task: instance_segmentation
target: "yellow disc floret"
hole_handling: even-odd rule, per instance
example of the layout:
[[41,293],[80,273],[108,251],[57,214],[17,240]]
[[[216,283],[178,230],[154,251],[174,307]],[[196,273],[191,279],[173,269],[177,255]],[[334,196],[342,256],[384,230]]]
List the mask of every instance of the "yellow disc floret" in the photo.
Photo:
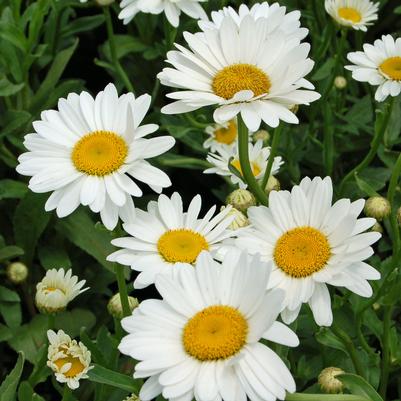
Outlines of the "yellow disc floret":
[[353,23],[357,23],[361,21],[362,17],[360,12],[354,8],[350,7],[343,7],[338,9],[338,15],[343,19],[349,21]]
[[112,173],[116,171],[123,165],[128,154],[128,146],[124,139],[119,135],[113,132],[107,131],[95,131],[84,136],[75,144],[71,156],[75,168],[79,171],[89,175],[100,176],[104,176]]
[[[257,163],[253,162],[251,162],[251,166],[253,175],[256,177],[261,173],[261,169]],[[235,167],[241,174],[243,177],[243,174],[239,159],[234,159],[231,163],[231,165]]]
[[71,367],[65,372],[63,372],[64,375],[69,378],[77,376],[80,373],[85,369],[85,367],[81,362],[79,358],[80,357],[76,357],[69,355],[67,357],[58,359],[59,360],[54,361],[54,363],[60,371],[66,364],[71,364]]
[[299,227],[288,231],[279,238],[274,249],[274,259],[277,266],[288,275],[297,278],[307,277],[320,270],[325,266],[331,255],[331,249],[326,236],[317,229],[310,227]]
[[381,63],[379,67],[382,73],[387,77],[393,80],[401,81],[401,57],[397,56],[398,57],[392,57],[387,59],[383,62]]
[[194,315],[187,323],[184,328],[183,335],[183,343],[185,351],[193,357],[201,361],[213,361],[221,359],[226,359],[238,353],[246,343],[248,328],[248,323],[240,312],[231,306],[215,305],[206,308]]
[[224,68],[217,73],[213,79],[212,88],[215,94],[225,99],[230,99],[238,92],[244,90],[251,90],[255,96],[263,95],[268,93],[271,86],[271,83],[269,78],[265,72],[256,66],[249,64],[234,64]]
[[235,122],[236,121],[231,120],[228,124],[227,128],[224,127],[217,129],[214,133],[215,138],[216,142],[224,144],[230,145],[236,140],[237,136],[237,126]]
[[209,249],[209,246],[204,236],[198,233],[188,229],[176,229],[174,230],[170,230],[164,233],[159,239],[157,244],[158,252],[167,262],[174,263],[194,263],[201,251]]

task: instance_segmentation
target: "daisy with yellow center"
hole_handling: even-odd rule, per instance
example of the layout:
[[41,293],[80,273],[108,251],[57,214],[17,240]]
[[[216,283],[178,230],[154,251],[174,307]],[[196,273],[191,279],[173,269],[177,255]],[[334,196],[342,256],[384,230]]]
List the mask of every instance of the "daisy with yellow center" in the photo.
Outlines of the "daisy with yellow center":
[[185,90],[171,93],[166,96],[176,101],[162,108],[162,113],[173,114],[189,112],[204,106],[215,105],[214,119],[217,124],[227,123],[239,113],[250,131],[257,131],[262,121],[273,127],[277,127],[280,120],[297,125],[298,119],[290,109],[295,104],[308,104],[321,96],[317,93],[307,89],[313,89],[313,85],[304,78],[311,71],[314,63],[308,56],[310,45],[306,43],[300,44],[299,38],[291,32],[286,33],[278,29],[274,29],[282,19],[282,11],[269,18],[249,11],[240,17],[224,10],[219,13],[218,24],[211,27],[202,23],[201,27],[205,31],[194,34],[187,32],[183,33],[190,50],[177,45],[178,50],[167,53],[167,61],[172,67],[165,68],[158,76],[163,85]]
[[397,97],[401,92],[401,38],[394,39],[391,35],[383,35],[381,39],[376,40],[373,44],[363,44],[363,51],[349,53],[347,57],[354,64],[344,67],[352,72],[352,77],[356,80],[362,82],[367,82],[373,86],[378,86],[375,95],[375,99],[380,102],[384,101],[388,96]]
[[[238,145],[230,148],[224,147],[219,147],[216,149],[216,153],[209,153],[207,160],[214,166],[204,171],[205,174],[216,174],[230,177],[233,184],[238,185],[244,190],[247,186],[243,179],[236,174],[229,168],[229,164],[237,170],[238,174],[242,176],[242,171],[239,159]],[[262,178],[267,165],[270,152],[270,147],[263,147],[263,141],[259,140],[254,144],[250,143],[248,148],[249,150],[249,158],[253,174],[256,179],[260,179]],[[274,158],[271,174],[273,175],[277,173],[283,162],[281,157],[278,156]]]
[[62,330],[59,330],[57,333],[51,330],[48,330],[47,334],[49,342],[48,353],[48,360],[47,365],[52,369],[55,374],[56,380],[61,383],[66,383],[68,387],[74,390],[79,387],[79,380],[88,378],[87,372],[94,367],[90,366],[91,360],[91,354],[84,344],[73,339]]
[[364,232],[375,224],[375,218],[357,218],[364,206],[364,199],[352,202],[348,199],[341,199],[332,205],[333,188],[330,177],[323,179],[317,177],[312,180],[304,178],[299,185],[293,187],[292,191],[272,191],[269,196],[269,207],[260,206],[248,208],[250,228],[239,232],[235,243],[238,248],[245,249],[251,254],[260,254],[263,260],[272,262],[274,266],[268,288],[282,288],[286,293],[282,315],[283,320],[287,323],[294,321],[299,313],[302,303],[309,303],[317,325],[330,326],[332,322],[331,302],[327,284],[346,288],[362,297],[371,297],[372,290],[367,280],[376,280],[380,278],[380,273],[363,261],[373,255],[372,245],[382,236],[376,232]]
[[58,111],[52,110],[44,111],[41,115],[41,120],[32,123],[36,133],[26,135],[24,144],[28,151],[20,156],[17,170],[20,174],[32,176],[28,187],[35,192],[52,192],[45,206],[47,211],[56,209],[58,217],[64,217],[71,213],[81,204],[100,214],[103,224],[110,230],[116,226],[119,217],[124,221],[132,221],[135,215],[135,209],[132,197],[141,197],[142,191],[133,179],[148,185],[157,192],[172,184],[169,178],[163,171],[154,167],[145,160],[162,154],[174,145],[174,138],[167,136],[145,139],[145,136],[157,130],[158,126],[154,124],[140,125],[150,106],[150,96],[145,95],[135,98],[133,94],[126,94],[119,97],[113,84],[110,84],[94,98],[85,91],[80,94],[70,93],[66,99],[59,99]]
[[339,25],[352,28],[356,30],[367,31],[367,26],[372,25],[378,18],[379,3],[374,3],[369,0],[325,0],[325,7],[327,12]]
[[149,401],[161,394],[167,400],[189,400],[206,401],[223,399],[227,401],[244,400],[248,397],[252,401],[285,399],[287,392],[295,392],[295,383],[289,371],[279,356],[260,340],[264,339],[288,346],[298,346],[298,337],[286,326],[276,320],[282,308],[283,290],[266,290],[270,272],[270,265],[262,262],[258,256],[252,257],[231,249],[225,256],[221,265],[214,261],[209,252],[202,252],[197,260],[195,268],[186,266],[178,272],[176,278],[160,275],[156,278],[156,286],[163,299],[143,301],[131,316],[124,318],[121,323],[128,335],[122,339],[119,348],[121,352],[139,361],[135,367],[134,378],[149,378],[142,387],[139,396],[142,401]]
[[198,195],[193,198],[186,212],[183,211],[182,197],[175,192],[170,198],[163,194],[159,196],[158,201],[149,203],[147,212],[138,210],[135,222],[123,225],[124,229],[131,237],[119,238],[112,241],[113,245],[123,248],[108,256],[107,260],[130,266],[134,270],[140,272],[134,283],[134,288],[144,288],[154,283],[157,274],[175,275],[184,265],[193,266],[202,251],[207,251],[215,255],[224,247],[221,241],[235,235],[235,231],[228,229],[235,216],[229,216],[231,207],[226,208],[215,216],[216,206],[212,207],[203,218],[199,217],[201,206],[201,197]]
[[[209,136],[204,143],[203,146],[206,149],[210,149],[211,152],[214,152],[221,147],[231,148],[235,146],[237,142],[237,134],[238,128],[236,119],[234,119],[222,124],[214,124],[209,126],[205,129],[205,133]],[[251,140],[252,135],[251,131],[249,134],[250,140]]]
[[72,275],[72,271],[70,268],[67,272],[62,268],[58,270],[54,269],[48,270],[44,278],[37,284],[36,288],[35,303],[39,310],[44,313],[55,313],[65,310],[66,307],[74,298],[88,289],[83,287],[86,281],[82,280],[78,282],[78,277]]

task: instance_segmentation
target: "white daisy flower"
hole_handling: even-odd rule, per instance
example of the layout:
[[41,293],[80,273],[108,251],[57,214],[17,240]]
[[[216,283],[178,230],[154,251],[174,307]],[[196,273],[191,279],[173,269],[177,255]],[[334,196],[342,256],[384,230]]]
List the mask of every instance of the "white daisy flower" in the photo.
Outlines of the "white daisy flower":
[[134,288],[144,288],[154,283],[157,274],[175,274],[181,267],[183,263],[190,265],[194,264],[198,256],[202,250],[210,251],[214,256],[223,247],[222,240],[235,236],[235,231],[227,229],[235,217],[227,217],[232,207],[228,207],[213,217],[216,210],[216,206],[211,207],[203,218],[198,218],[201,207],[201,198],[199,194],[193,198],[186,213],[183,209],[182,198],[178,193],[174,193],[170,199],[165,194],[160,195],[157,202],[148,202],[148,212],[137,210],[137,217],[134,223],[124,224],[124,230],[133,237],[118,238],[112,241],[113,245],[124,248],[108,256],[107,260],[130,266],[134,270],[141,272],[134,283]]
[[270,35],[274,33],[281,33],[292,38],[294,37],[301,41],[308,35],[308,29],[301,27],[300,19],[301,15],[300,11],[296,10],[286,14],[286,6],[281,6],[277,2],[270,5],[266,2],[261,3],[256,3],[250,8],[245,4],[241,4],[237,13],[232,7],[225,7],[221,10],[211,12],[211,21],[205,20],[198,21],[198,24],[203,31],[210,29],[219,29],[225,16],[230,15],[239,26],[243,18],[250,14],[254,19],[263,18],[269,19],[266,25],[266,35]]
[[89,289],[90,288],[83,288],[87,280],[82,280],[78,282],[78,277],[72,274],[71,268],[67,271],[61,268],[62,269],[49,269],[43,279],[37,284],[36,289],[35,302],[39,310],[46,313],[54,313],[64,310],[68,304],[71,301],[80,294]]
[[309,90],[314,86],[303,77],[312,70],[314,63],[308,56],[310,45],[306,43],[300,44],[298,39],[288,37],[283,34],[264,35],[270,21],[264,17],[256,19],[250,14],[244,17],[238,25],[230,15],[224,17],[219,28],[193,34],[185,32],[184,37],[189,46],[190,50],[176,44],[178,51],[169,51],[166,60],[174,67],[164,68],[158,76],[162,84],[184,90],[168,94],[175,102],[162,108],[162,112],[168,114],[184,113],[206,106],[213,105],[217,107],[214,113],[214,121],[221,124],[233,119],[239,112],[250,131],[258,131],[262,120],[270,126],[277,127],[280,120],[295,124],[299,122],[295,114],[288,109],[293,104],[308,104],[321,96],[316,92],[300,89],[306,86]]
[[374,3],[368,0],[325,0],[325,8],[328,14],[339,24],[346,27],[350,27],[356,30],[367,31],[367,26],[372,25],[378,18],[379,3]]
[[205,141],[203,145],[204,149],[209,149],[214,153],[221,145],[230,147],[234,146],[237,140],[237,134],[238,128],[236,119],[233,119],[223,124],[214,124],[206,127],[205,132],[209,137]]
[[[204,171],[205,174],[216,174],[229,177],[234,185],[238,185],[242,189],[247,188],[247,184],[229,169],[229,163],[238,170],[238,172],[242,174],[239,157],[238,147],[236,144],[233,148],[221,147],[217,148],[217,153],[209,153],[206,160],[215,166]],[[259,140],[254,144],[250,143],[248,148],[250,161],[253,174],[256,179],[262,179],[267,166],[268,160],[270,153],[270,147],[263,147],[263,140]],[[271,174],[273,175],[277,173],[283,162],[281,157],[278,156],[274,158]]]
[[245,249],[252,254],[260,254],[263,260],[273,262],[273,269],[269,283],[269,288],[282,288],[286,293],[282,318],[287,324],[296,319],[302,304],[308,302],[312,310],[316,323],[322,326],[330,326],[332,322],[331,302],[327,284],[340,287],[344,287],[361,296],[369,298],[372,294],[372,289],[367,280],[378,280],[381,274],[364,261],[374,253],[371,247],[381,236],[378,232],[364,232],[375,224],[375,218],[357,218],[366,203],[362,199],[352,202],[348,199],[341,199],[332,205],[333,188],[330,176],[323,179],[316,177],[312,180],[305,177],[299,185],[294,186],[291,192],[285,191],[271,191],[269,198],[269,207],[260,206],[248,208],[248,215],[252,228],[239,232],[235,243],[237,247]]
[[57,333],[51,330],[48,330],[47,334],[49,342],[48,353],[48,360],[47,365],[52,369],[55,374],[56,380],[61,383],[66,383],[68,387],[74,390],[79,387],[79,380],[88,378],[87,372],[94,367],[90,366],[91,360],[91,353],[83,343],[72,340],[70,336],[66,334],[63,330],[59,330]]
[[377,39],[373,45],[369,44],[363,44],[364,51],[350,52],[347,57],[354,64],[344,67],[352,72],[352,77],[356,80],[362,82],[367,82],[371,85],[378,86],[375,95],[375,99],[380,102],[384,101],[389,95],[394,97],[399,95],[401,91],[401,38],[394,39],[391,35],[383,35],[381,39]]
[[64,217],[70,214],[81,204],[89,207],[94,212],[99,212],[103,223],[110,230],[116,226],[119,217],[124,221],[132,221],[135,214],[135,207],[131,196],[140,197],[143,193],[132,178],[147,184],[154,190],[160,193],[163,188],[172,185],[169,177],[162,171],[154,167],[145,160],[159,155],[167,151],[174,145],[175,141],[170,135],[149,139],[143,137],[156,131],[158,126],[154,124],[140,125],[150,105],[151,99],[149,95],[143,95],[137,98],[131,93],[119,97],[113,84],[110,84],[94,98],[85,91],[80,94],[70,93],[66,99],[59,99],[58,111],[50,110],[42,112],[40,121],[32,123],[36,133],[26,135],[24,145],[30,151],[20,156],[17,170],[20,174],[31,176],[29,187],[32,191],[41,193],[53,191],[45,206],[46,211],[56,209],[58,217]]
[[266,291],[270,269],[268,264],[263,264],[258,257],[250,258],[235,251],[227,254],[222,266],[213,261],[209,253],[203,252],[199,257],[195,268],[183,268],[176,279],[161,275],[157,277],[156,286],[164,300],[144,300],[131,316],[122,319],[122,326],[129,334],[123,338],[119,346],[120,352],[140,361],[135,367],[134,378],[150,377],[142,387],[139,396],[142,401],[149,401],[161,393],[167,400],[188,401],[194,399],[198,401],[223,400],[227,401],[244,400],[248,397],[252,401],[284,399],[287,392],[295,392],[295,382],[286,366],[277,354],[259,340],[264,339],[289,346],[297,346],[299,342],[296,334],[283,324],[275,321],[280,311],[283,295],[281,290]]
[[167,19],[172,26],[178,27],[179,23],[179,19],[181,12],[195,19],[206,19],[207,15],[199,3],[207,0],[122,0],[120,4],[121,10],[118,17],[123,20],[124,24],[128,24],[135,16],[139,12],[157,14],[165,13]]

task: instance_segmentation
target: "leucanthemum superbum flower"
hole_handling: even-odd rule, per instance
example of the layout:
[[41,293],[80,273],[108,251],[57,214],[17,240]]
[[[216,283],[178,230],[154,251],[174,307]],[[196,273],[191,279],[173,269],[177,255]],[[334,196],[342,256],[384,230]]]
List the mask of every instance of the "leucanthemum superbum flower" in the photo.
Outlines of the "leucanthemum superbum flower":
[[107,260],[130,266],[134,270],[140,272],[134,283],[134,288],[144,288],[154,283],[157,274],[175,275],[183,264],[193,265],[201,251],[206,250],[216,255],[223,246],[222,241],[235,235],[235,231],[227,229],[235,217],[228,215],[232,207],[226,208],[214,216],[216,206],[211,207],[202,219],[199,215],[202,203],[200,195],[194,196],[186,212],[183,211],[182,197],[176,192],[170,198],[163,194],[159,196],[158,201],[149,202],[147,211],[137,210],[137,217],[134,223],[124,224],[124,230],[131,236],[112,240],[113,245],[123,248],[108,256]]
[[363,44],[363,51],[360,51],[348,53],[347,58],[355,65],[349,65],[344,68],[351,70],[353,79],[362,82],[367,82],[373,86],[378,86],[375,95],[375,99],[380,102],[384,101],[389,96],[395,97],[399,95],[401,91],[401,38],[394,39],[391,35],[383,35],[381,39],[377,39],[373,44]]
[[63,311],[72,300],[80,294],[89,289],[90,288],[83,288],[87,280],[78,281],[78,277],[72,274],[72,270],[65,271],[62,267],[61,269],[49,269],[43,279],[37,284],[36,288],[35,303],[40,311],[46,313],[53,313]]
[[300,343],[295,333],[277,320],[284,294],[281,290],[266,291],[270,270],[269,265],[261,262],[259,257],[251,257],[234,251],[227,253],[222,265],[214,261],[208,252],[201,253],[194,268],[187,266],[181,269],[176,279],[163,275],[157,276],[156,287],[164,300],[144,300],[131,316],[122,319],[122,326],[129,334],[123,338],[119,346],[121,352],[139,361],[135,367],[134,378],[150,377],[143,386],[139,395],[141,400],[149,401],[161,393],[165,399],[182,401],[195,399],[199,401],[221,400],[230,401],[250,399],[252,401],[284,399],[287,392],[295,392],[295,383],[290,372],[279,356],[259,340],[263,339],[289,346],[296,346]]
[[74,390],[79,387],[79,381],[88,377],[87,372],[94,367],[90,366],[91,360],[91,353],[83,343],[72,340],[70,336],[66,334],[63,330],[59,330],[57,333],[52,330],[48,330],[47,334],[49,342],[48,353],[48,359],[47,364],[55,374],[56,380],[61,383],[66,383],[68,387]]
[[248,216],[251,226],[238,233],[238,238],[235,242],[236,246],[253,254],[260,254],[263,260],[273,262],[273,269],[269,283],[269,288],[280,288],[286,292],[282,317],[287,324],[295,320],[303,303],[309,303],[317,325],[330,326],[332,322],[331,300],[327,285],[343,287],[363,297],[371,297],[372,289],[367,280],[379,280],[380,273],[364,261],[374,253],[371,247],[381,236],[378,232],[364,232],[375,224],[375,218],[358,218],[366,202],[362,199],[352,202],[348,199],[341,199],[332,205],[332,197],[333,191],[331,179],[316,177],[312,180],[307,177],[302,180],[300,184],[293,187],[291,191],[272,191],[269,196],[269,207],[260,206],[248,208]]
[[234,146],[237,140],[237,134],[238,128],[236,119],[234,119],[222,124],[214,124],[206,127],[205,132],[208,136],[208,137],[203,144],[204,149],[209,149],[213,152],[215,152],[217,148],[223,145],[230,147]]
[[[216,153],[209,153],[206,160],[215,166],[204,171],[205,174],[216,174],[230,177],[233,184],[238,185],[242,189],[247,188],[247,184],[229,169],[230,159],[231,161],[231,165],[236,168],[238,172],[242,175],[242,171],[239,158],[238,146],[236,144],[233,148],[222,147],[222,146],[216,149]],[[255,144],[249,143],[249,158],[253,174],[257,180],[263,178],[264,173],[267,165],[270,152],[270,147],[263,147],[263,141],[259,140]],[[281,156],[275,156],[271,172],[272,175],[276,174],[283,163]]]
[[119,96],[114,84],[110,84],[94,98],[87,91],[80,94],[70,93],[66,99],[59,99],[58,111],[50,110],[42,112],[40,121],[32,122],[36,133],[26,135],[24,144],[28,151],[20,156],[17,170],[20,174],[31,176],[29,187],[32,191],[41,193],[53,191],[44,206],[47,211],[56,209],[58,217],[64,217],[70,214],[81,204],[89,207],[94,212],[100,212],[102,222],[110,230],[115,228],[119,217],[124,221],[133,221],[135,214],[135,207],[131,196],[140,197],[143,193],[133,179],[145,183],[157,192],[171,185],[169,177],[161,170],[151,165],[146,159],[160,155],[170,149],[176,141],[170,136],[163,136],[145,140],[145,136],[156,131],[158,126],[154,124],[140,125],[149,108],[151,100],[150,95],[143,95],[137,98],[131,93]]
[[350,27],[356,30],[367,31],[367,26],[372,25],[378,18],[378,13],[379,3],[374,3],[368,0],[325,0],[325,8],[327,12],[338,24],[346,27]]
[[300,19],[301,15],[300,11],[296,10],[286,13],[286,6],[281,6],[277,2],[269,5],[267,1],[262,3],[256,3],[250,8],[245,4],[240,5],[238,12],[234,10],[231,6],[225,7],[221,10],[211,12],[211,21],[207,20],[201,20],[197,23],[203,31],[213,29],[219,29],[225,16],[230,15],[239,26],[244,16],[251,15],[254,19],[263,18],[268,20],[266,27],[265,33],[267,36],[275,33],[281,33],[288,37],[295,38],[302,40],[308,35],[308,29],[301,27]]
[[298,123],[298,117],[288,109],[295,104],[308,104],[321,96],[316,92],[302,88],[313,89],[313,85],[304,78],[312,69],[314,64],[308,57],[310,45],[306,43],[300,44],[298,38],[291,38],[279,33],[266,36],[265,32],[269,23],[268,19],[254,17],[248,13],[238,25],[230,15],[225,16],[222,20],[219,28],[193,34],[185,32],[184,37],[190,49],[177,44],[177,50],[167,53],[167,62],[173,66],[164,69],[158,76],[163,85],[185,90],[170,93],[166,96],[176,101],[162,108],[162,113],[171,114],[186,113],[205,106],[216,106],[214,121],[221,124],[231,120],[239,113],[250,131],[258,131],[262,120],[271,127],[277,127],[280,120],[294,124]]
[[139,12],[154,14],[160,14],[164,12],[169,23],[174,27],[178,27],[181,12],[195,19],[204,19],[208,17],[199,3],[206,1],[207,0],[126,0],[122,0],[120,4],[121,10],[118,17],[123,20],[124,24],[128,24],[135,16]]

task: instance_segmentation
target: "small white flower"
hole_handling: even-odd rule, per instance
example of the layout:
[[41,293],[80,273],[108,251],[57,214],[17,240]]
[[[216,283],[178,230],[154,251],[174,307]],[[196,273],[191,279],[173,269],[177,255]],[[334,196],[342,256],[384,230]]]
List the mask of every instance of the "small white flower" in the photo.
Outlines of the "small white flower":
[[[236,168],[242,175],[242,170],[240,164],[237,144],[233,148],[219,147],[216,154],[210,152],[206,160],[215,166],[204,171],[205,174],[216,174],[229,177],[234,185],[239,185],[241,189],[245,189],[248,185],[246,183],[229,169],[230,160],[231,158],[231,165]],[[270,152],[270,147],[263,147],[263,141],[259,140],[254,144],[249,143],[249,158],[253,174],[257,180],[263,178],[264,173],[267,165]],[[281,156],[275,156],[271,172],[272,175],[276,174],[283,163]]]
[[170,275],[180,270],[183,264],[193,265],[201,251],[205,250],[209,251],[215,256],[222,246],[222,241],[227,238],[235,236],[235,232],[226,228],[233,222],[234,217],[227,217],[232,207],[228,207],[213,217],[216,210],[214,205],[203,218],[199,218],[201,207],[201,198],[199,194],[193,198],[186,213],[183,209],[182,198],[178,193],[174,193],[170,199],[164,194],[160,195],[157,202],[149,202],[147,212],[138,210],[135,222],[130,224],[124,224],[124,230],[133,237],[118,238],[112,241],[113,245],[124,248],[108,256],[107,260],[131,266],[132,269],[140,272],[134,283],[134,288],[144,288],[155,282],[156,275],[160,273]]
[[288,346],[297,346],[299,341],[295,333],[277,320],[284,294],[281,290],[265,291],[269,278],[270,266],[261,262],[259,257],[252,257],[233,251],[228,253],[221,265],[214,261],[208,252],[202,252],[197,261],[195,268],[187,266],[180,270],[176,279],[163,275],[157,277],[156,286],[163,300],[150,299],[143,301],[131,316],[122,319],[122,326],[129,334],[123,338],[119,346],[121,352],[139,361],[135,366],[134,378],[150,377],[142,387],[139,396],[141,400],[148,401],[162,394],[166,400],[195,400],[200,401],[222,400],[231,401],[249,399],[253,401],[285,399],[287,392],[295,392],[295,383],[287,367],[277,354],[260,340],[263,339]]
[[46,212],[56,209],[58,217],[64,217],[70,214],[81,204],[100,214],[103,223],[110,231],[116,227],[119,217],[124,221],[132,221],[135,215],[135,207],[131,196],[138,197],[142,196],[142,191],[133,179],[143,182],[159,193],[162,189],[171,185],[169,177],[161,170],[151,165],[146,159],[157,156],[167,151],[174,145],[175,141],[170,135],[148,139],[143,138],[159,128],[154,124],[140,125],[149,108],[151,100],[150,95],[143,95],[137,98],[131,93],[119,96],[114,85],[110,84],[94,98],[87,91],[80,94],[70,93],[66,99],[60,99],[58,103],[58,111],[50,110],[42,112],[40,121],[32,122],[36,133],[26,135],[24,145],[30,151],[20,156],[17,170],[20,174],[31,176],[29,187],[32,191],[40,193],[53,191],[45,205]]
[[62,268],[58,270],[53,269],[47,270],[45,277],[37,284],[36,289],[35,302],[39,310],[46,313],[53,313],[64,310],[68,304],[70,302],[77,296],[88,289],[88,288],[81,289],[85,284],[86,280],[78,281],[78,276],[72,276],[72,271],[70,268],[67,272]]
[[373,255],[372,246],[381,236],[378,232],[364,232],[375,224],[375,218],[358,218],[365,204],[363,199],[352,202],[348,199],[341,199],[332,205],[333,188],[330,176],[323,179],[317,177],[312,180],[305,177],[299,185],[294,186],[291,192],[285,191],[272,191],[269,196],[269,207],[260,206],[248,208],[248,216],[251,226],[238,232],[238,238],[235,242],[236,246],[247,251],[251,254],[260,254],[263,260],[273,262],[273,269],[269,283],[269,288],[280,288],[286,292],[282,317],[287,324],[295,320],[303,303],[309,303],[317,325],[330,326],[332,322],[331,298],[326,284],[345,288],[363,297],[371,297],[372,289],[367,280],[377,280],[381,277],[378,271],[363,261]]
[[61,383],[66,383],[68,387],[74,390],[79,387],[79,380],[88,378],[87,372],[94,367],[90,366],[91,360],[91,353],[83,343],[72,340],[70,336],[66,334],[63,330],[59,330],[57,333],[51,330],[48,330],[47,334],[49,342],[48,353],[48,360],[47,365],[52,369],[55,374],[56,380]]
[[217,148],[223,145],[230,147],[234,146],[237,140],[237,123],[236,119],[234,119],[222,124],[214,124],[206,127],[205,132],[209,136],[206,140],[203,145],[204,148],[209,149],[213,152],[215,152]]
[[179,19],[181,12],[195,19],[204,19],[208,17],[199,3],[207,0],[122,0],[120,4],[121,10],[118,17],[123,20],[124,24],[128,24],[135,16],[139,12],[154,14],[160,14],[164,12],[169,23],[175,27],[178,27],[179,23]]
[[362,82],[367,82],[373,86],[378,86],[375,95],[375,99],[380,102],[384,101],[389,95],[394,97],[399,95],[401,91],[401,38],[394,39],[391,35],[383,35],[381,39],[376,40],[373,45],[369,44],[363,44],[364,51],[350,52],[347,57],[354,65],[349,65],[344,67],[352,72],[352,77],[356,80]]
[[367,26],[372,25],[372,23],[378,19],[378,13],[379,3],[374,3],[368,0],[325,0],[325,7],[328,14],[339,24],[346,27],[350,27],[356,30],[367,31]]

